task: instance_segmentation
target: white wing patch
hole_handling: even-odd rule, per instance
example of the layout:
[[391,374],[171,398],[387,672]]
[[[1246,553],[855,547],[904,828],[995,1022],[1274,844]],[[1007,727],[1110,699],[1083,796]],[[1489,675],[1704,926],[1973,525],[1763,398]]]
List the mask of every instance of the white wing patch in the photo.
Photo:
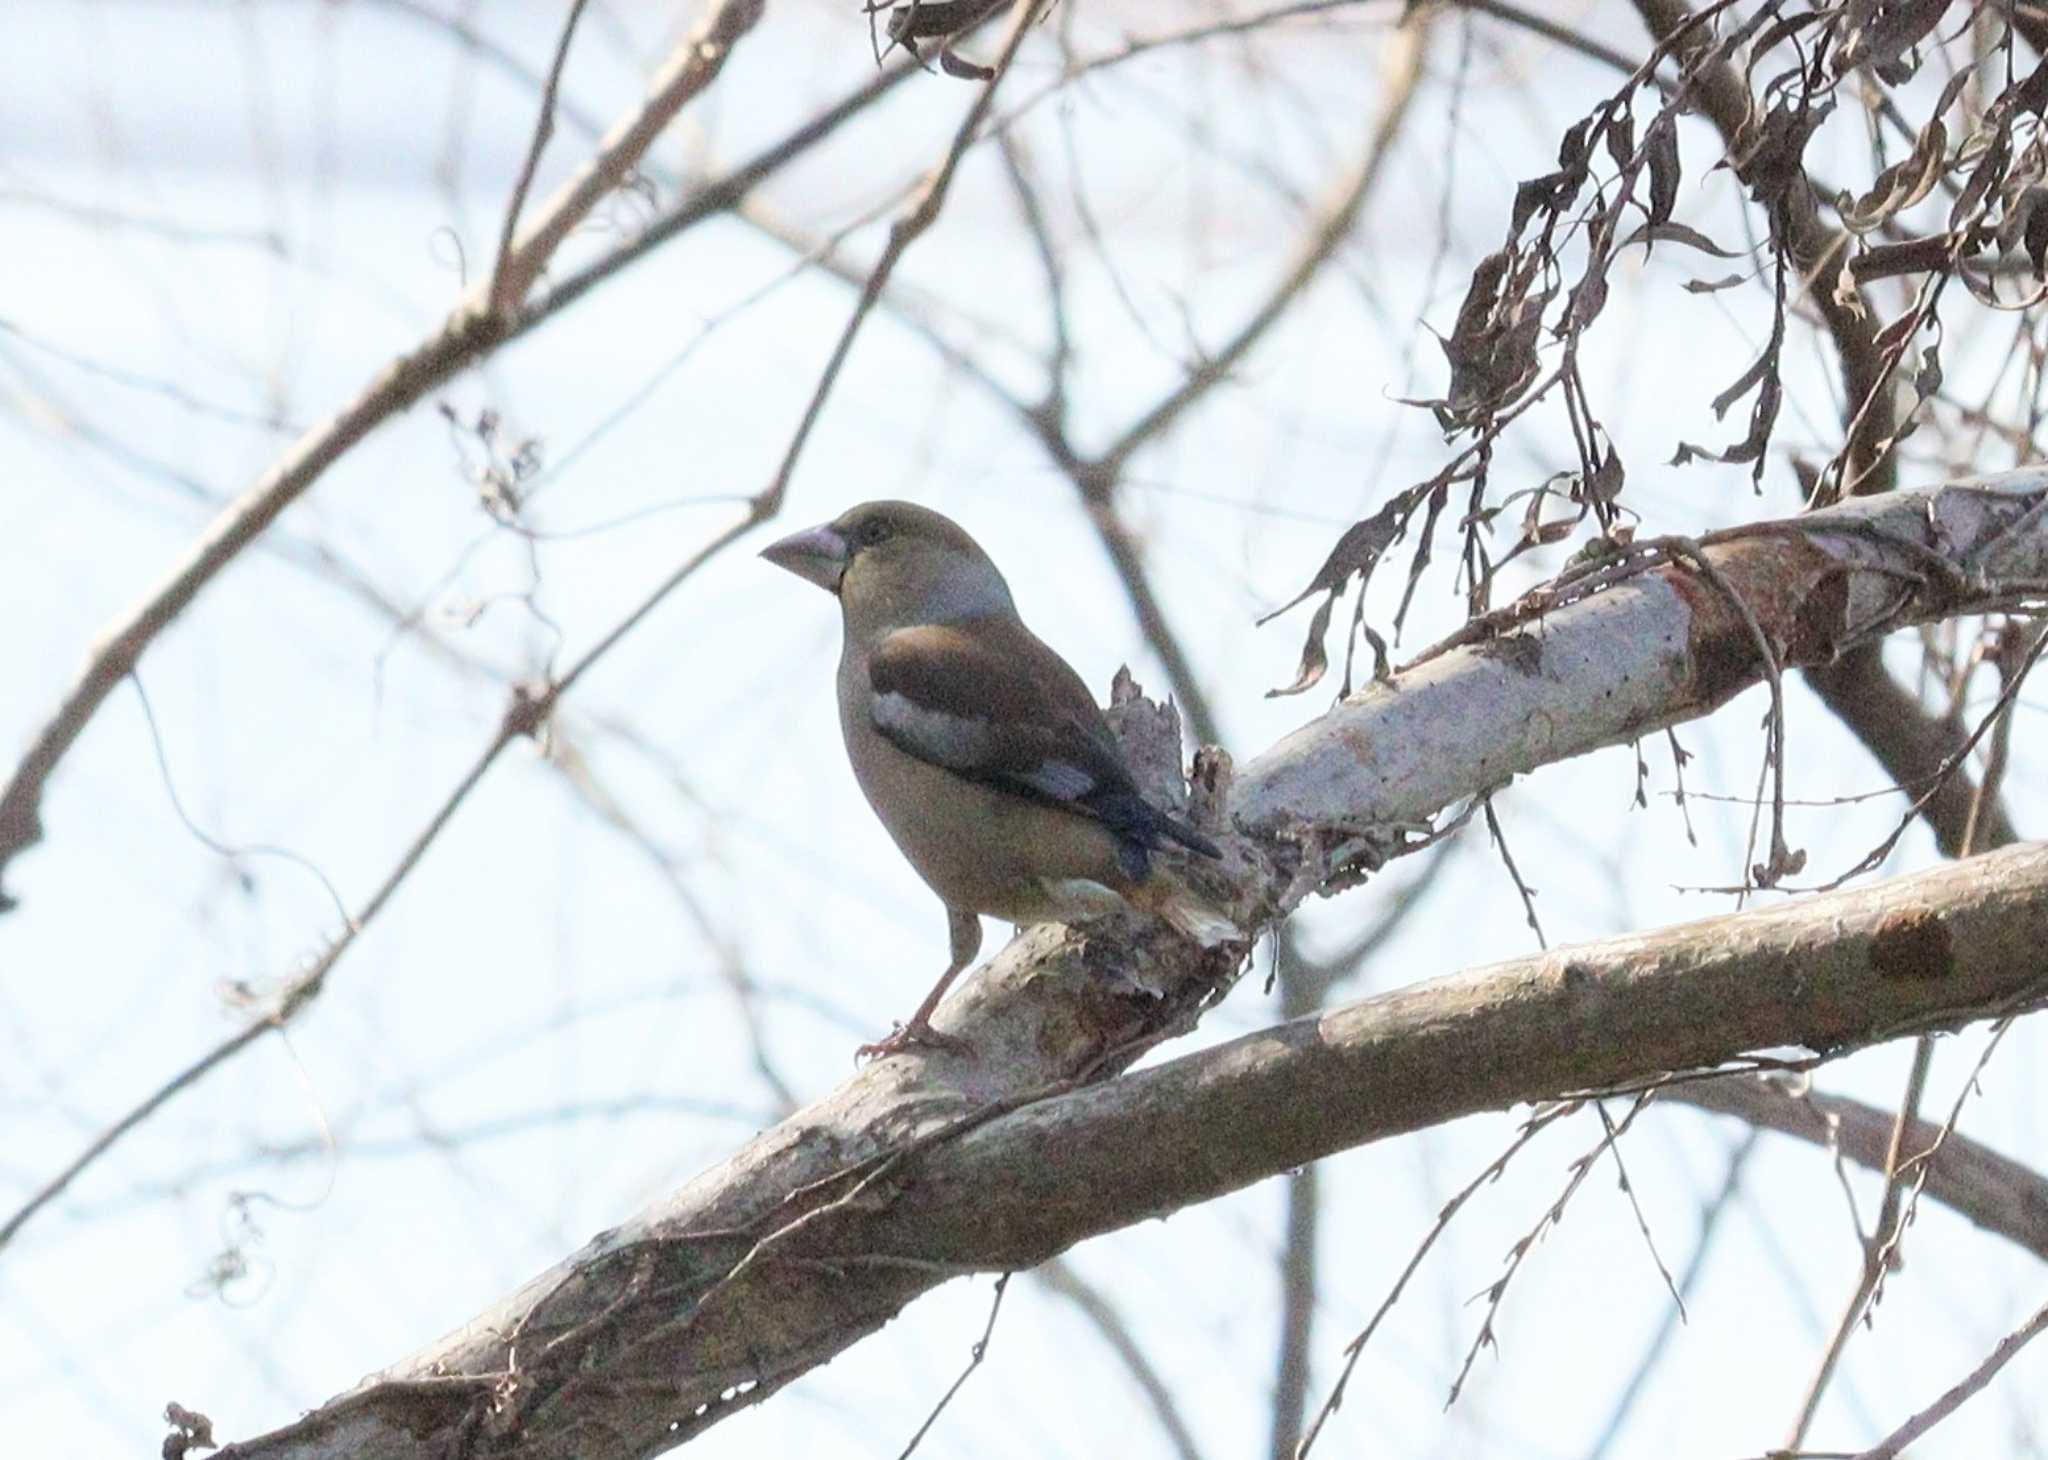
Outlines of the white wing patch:
[[[899,691],[888,691],[873,696],[870,713],[874,725],[893,743],[928,762],[966,774],[988,774],[997,756],[997,737],[988,719],[957,715],[920,705]],[[1097,787],[1096,777],[1084,768],[1065,761],[1046,760],[1027,771],[1004,768],[999,776],[1055,801],[1070,802],[1086,796]]]
[[871,714],[874,725],[892,740],[906,743],[920,757],[947,768],[974,772],[984,766],[990,757],[993,736],[988,720],[959,716],[921,706],[898,691],[890,691],[873,696]]
[[1046,761],[1029,773],[1013,775],[1013,778],[1056,800],[1071,801],[1081,798],[1094,789],[1096,782],[1094,776],[1081,768],[1062,761]]

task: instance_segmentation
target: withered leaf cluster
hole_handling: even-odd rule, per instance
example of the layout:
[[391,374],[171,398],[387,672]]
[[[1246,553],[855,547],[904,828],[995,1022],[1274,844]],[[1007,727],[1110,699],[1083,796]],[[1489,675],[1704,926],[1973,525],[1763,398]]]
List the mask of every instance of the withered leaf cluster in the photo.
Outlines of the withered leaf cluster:
[[[1365,633],[1385,664],[1381,638],[1365,624],[1364,590],[1394,543],[1413,537],[1408,584],[1392,623],[1399,630],[1454,488],[1464,485],[1459,579],[1472,615],[1487,610],[1496,571],[1521,553],[1577,535],[1598,543],[1630,532],[1626,468],[1586,388],[1578,360],[1609,299],[1612,264],[1636,246],[1737,263],[1677,285],[1695,296],[1756,286],[1769,296],[1773,324],[1756,359],[1705,403],[1718,419],[1746,406],[1741,437],[1718,447],[1679,440],[1671,462],[1741,464],[1761,492],[1786,394],[1784,355],[1797,330],[1816,330],[1841,369],[1840,438],[1820,447],[1827,464],[1804,474],[1815,504],[1890,485],[1898,444],[1933,419],[1984,430],[1988,407],[1946,400],[1944,305],[2024,312],[2048,294],[2048,155],[2042,118],[2048,103],[2048,6],[1924,0],[1843,0],[1817,5],[1719,0],[1689,12],[1642,6],[1644,18],[1669,24],[1632,73],[1560,136],[1555,167],[1520,183],[1507,201],[1504,241],[1476,262],[1450,329],[1438,338],[1448,373],[1440,395],[1404,403],[1429,409],[1454,451],[1439,472],[1398,492],[1343,535],[1306,588],[1276,614],[1320,594],[1294,681],[1279,693],[1299,693],[1320,682],[1329,664],[1326,637],[1339,595],[1356,585],[1353,634]],[[1578,453],[1576,465],[1502,494],[1490,482],[1498,437],[1539,406],[1562,411]],[[1726,169],[1740,184],[1759,246],[1732,250],[1683,217],[1688,156],[1696,175]],[[1867,140],[1870,170],[1863,181],[1816,176],[1814,138],[1847,126]],[[2025,441],[2048,409],[2028,409],[1990,428]],[[1512,542],[1494,542],[1504,511],[1519,502]]]

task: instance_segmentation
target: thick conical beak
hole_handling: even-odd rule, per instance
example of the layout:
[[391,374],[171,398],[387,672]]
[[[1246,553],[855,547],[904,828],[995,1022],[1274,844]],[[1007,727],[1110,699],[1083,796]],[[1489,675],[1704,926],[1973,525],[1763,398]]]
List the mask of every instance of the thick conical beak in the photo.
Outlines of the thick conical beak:
[[762,550],[760,556],[772,563],[836,595],[849,558],[847,541],[830,525],[820,525],[787,536]]

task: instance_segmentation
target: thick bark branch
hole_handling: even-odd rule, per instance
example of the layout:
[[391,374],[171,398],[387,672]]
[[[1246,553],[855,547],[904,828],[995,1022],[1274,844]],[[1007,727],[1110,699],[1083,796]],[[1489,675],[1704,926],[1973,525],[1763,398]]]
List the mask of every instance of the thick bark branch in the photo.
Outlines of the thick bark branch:
[[[2004,1237],[2048,1263],[2048,1176],[1952,1131],[1942,1140],[1938,1123],[1916,1118],[1907,1125],[1901,1149],[1908,1157],[1935,1148],[1927,1167],[1926,1193],[1983,1230]],[[1846,1158],[1881,1175],[1885,1172],[1898,1112],[1819,1092],[1796,1090],[1776,1077],[1765,1079],[1699,1081],[1676,1086],[1662,1097],[1838,1150]]]
[[[1835,664],[1809,669],[1807,682],[1863,743],[1895,783],[1907,786],[1930,785],[1948,758],[1959,752],[1967,730],[1934,714],[1913,691],[1897,681],[1884,666],[1879,649],[1874,645],[1852,651]],[[1944,854],[1953,857],[2006,845],[2019,838],[2000,796],[1982,797],[1970,776],[1960,773],[1943,781],[1920,809]],[[1974,836],[1970,836],[1973,806],[1977,808]]]
[[[1897,482],[1897,457],[1890,447],[1898,427],[1894,387],[1886,381],[1877,337],[1886,322],[1859,288],[1843,292],[1836,265],[1855,253],[1848,239],[1821,220],[1814,187],[1804,180],[1790,191],[1775,223],[1837,354],[1844,397],[1843,423],[1854,432],[1846,447],[1846,475],[1858,496],[1892,491]],[[1811,667],[1808,683],[1901,785],[1922,781],[1959,747],[1964,733],[1933,714],[1892,678],[1873,649]],[[1996,797],[1979,811],[1979,835],[1971,848],[1962,845],[1976,795],[1967,775],[1952,777],[1919,809],[1948,856],[2005,845],[2017,836]],[[1740,156],[1742,130],[1751,121],[1754,104],[1747,84],[1734,66],[1725,62],[1704,69],[1694,88],[1702,112],[1717,128],[1730,158]],[[1667,40],[1691,19],[1692,12],[1682,0],[1637,0],[1637,8],[1654,37]],[[1738,175],[1752,181],[1739,164]]]
[[[1897,883],[1520,962],[1391,994],[1122,1079],[1092,1084],[1187,1025],[1234,970],[1241,948],[1202,954],[1159,927],[1039,928],[1017,939],[939,1011],[940,1026],[972,1041],[976,1053],[883,1059],[620,1229],[602,1236],[459,1331],[287,1429],[225,1452],[236,1457],[413,1457],[451,1453],[599,1459],[660,1453],[830,1358],[954,1272],[1027,1266],[1087,1236],[1218,1194],[1338,1149],[1478,1111],[1798,1044],[1831,1051],[1974,1017],[2041,993],[2038,950],[2048,936],[2048,852],[2029,846]],[[1385,823],[1416,822],[1524,771],[1708,711],[1763,675],[1758,632],[1780,665],[1815,663],[1892,626],[2035,593],[2048,579],[2048,471],[1875,499],[1707,539],[1715,581],[1672,561],[1618,562],[1505,610],[1393,680],[1352,697],[1247,766],[1235,783],[1219,753],[1197,759],[1196,818],[1226,838],[1240,924],[1267,926],[1312,893],[1342,885],[1389,843]],[[1177,727],[1125,688],[1113,713],[1140,766],[1176,756]]]
[[[1537,767],[1702,715],[1758,681],[1765,674],[1750,624],[1729,595],[1689,568],[1671,565],[1602,582],[1599,591],[1555,607],[1557,590],[1545,589],[1453,638],[1464,647],[1429,654],[1387,683],[1370,686],[1278,744],[1247,771],[1234,810],[1242,828],[1281,837],[1291,827],[1338,833],[1376,823],[1413,821]],[[2038,596],[2048,584],[2048,526],[2039,507],[2048,499],[2048,471],[2026,470],[1937,488],[1858,499],[1801,517],[1728,530],[1703,539],[1704,557],[1754,616],[1782,669],[1823,664],[1898,627]]]
[[[878,1328],[915,1295],[958,1273],[1026,1268],[1083,1239],[1225,1193],[1339,1150],[1481,1111],[1722,1064],[1752,1050],[1803,1046],[1826,1054],[2048,1000],[2038,950],[2048,938],[2048,846],[2029,844],[1884,884],[1517,960],[1369,999],[1102,1084],[940,1122],[891,1157],[846,1163],[821,1135],[784,1126],[444,1342],[287,1430],[226,1452],[237,1460],[265,1457],[423,1457],[466,1430],[481,1454],[597,1458],[658,1453]],[[793,1166],[822,1178],[792,1186]]]

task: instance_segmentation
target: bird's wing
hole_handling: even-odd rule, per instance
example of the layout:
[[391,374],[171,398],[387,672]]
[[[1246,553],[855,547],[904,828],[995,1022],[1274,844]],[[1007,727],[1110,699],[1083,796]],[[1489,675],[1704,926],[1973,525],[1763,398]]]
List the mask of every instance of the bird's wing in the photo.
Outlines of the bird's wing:
[[871,717],[877,730],[902,751],[962,776],[1106,820],[1106,807],[1136,791],[1111,731],[1084,683],[1069,665],[1013,618],[992,616],[958,623],[905,628],[886,635],[870,658]]

